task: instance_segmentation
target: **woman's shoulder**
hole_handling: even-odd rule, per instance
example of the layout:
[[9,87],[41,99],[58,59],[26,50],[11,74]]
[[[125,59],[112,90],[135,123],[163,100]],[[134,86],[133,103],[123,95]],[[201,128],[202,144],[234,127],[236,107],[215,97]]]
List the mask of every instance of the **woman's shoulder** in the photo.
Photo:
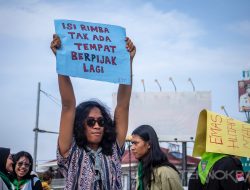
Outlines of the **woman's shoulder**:
[[33,180],[35,182],[40,181],[40,178],[38,176],[34,175],[31,176],[31,180]]
[[243,170],[242,165],[240,160],[234,156],[229,155],[229,156],[224,157],[216,162],[213,167],[213,170],[225,170],[229,171],[238,169],[239,170]]
[[38,177],[34,175],[33,175],[31,179],[30,180],[31,185],[32,189],[37,190],[43,189],[42,188],[42,183],[39,177]]
[[168,166],[161,166],[157,168],[156,167],[157,174],[154,176],[156,177],[156,181],[160,182],[162,189],[168,189],[183,190],[183,186],[182,188],[180,177],[178,173],[172,168]]
[[125,151],[125,146],[124,144],[121,148],[119,145],[117,141],[113,143],[112,146],[113,152],[113,156],[117,156],[116,155],[120,158],[122,157]]
[[8,188],[1,177],[0,178],[0,189],[3,190],[8,190]]
[[175,177],[179,178],[179,176],[177,172],[178,171],[176,171],[172,168],[168,166],[162,166],[155,168],[156,174],[159,175],[163,175],[167,177],[168,178],[177,178]]

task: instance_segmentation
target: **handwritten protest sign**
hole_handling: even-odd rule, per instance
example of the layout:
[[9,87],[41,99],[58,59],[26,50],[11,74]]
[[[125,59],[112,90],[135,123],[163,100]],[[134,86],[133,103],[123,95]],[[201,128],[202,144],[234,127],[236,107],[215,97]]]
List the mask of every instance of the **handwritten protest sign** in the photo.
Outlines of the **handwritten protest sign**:
[[193,156],[201,156],[205,152],[211,152],[227,154],[241,156],[246,157],[250,157],[250,125],[244,122],[239,121],[232,118],[221,115],[207,110],[202,110],[199,117],[193,153]]
[[62,44],[61,48],[57,52],[56,56],[57,64],[57,73],[65,75],[90,79],[123,84],[131,84],[130,69],[130,59],[129,54],[126,49],[126,43],[125,41],[126,33],[125,29],[119,26],[85,22],[69,20],[55,20],[55,28],[56,34],[60,37]]

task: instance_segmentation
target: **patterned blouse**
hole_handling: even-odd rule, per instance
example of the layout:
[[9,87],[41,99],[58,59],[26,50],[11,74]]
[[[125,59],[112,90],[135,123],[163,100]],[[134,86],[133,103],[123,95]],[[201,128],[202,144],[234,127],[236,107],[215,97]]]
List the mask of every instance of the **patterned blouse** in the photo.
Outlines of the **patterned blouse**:
[[68,156],[64,158],[59,154],[59,148],[57,151],[57,159],[58,165],[61,169],[66,180],[65,190],[118,190],[122,189],[121,176],[121,158],[124,152],[124,145],[121,149],[116,142],[114,143],[112,148],[114,153],[110,156],[103,155],[100,149],[94,151],[90,149],[86,151],[84,148],[81,148],[76,145],[75,140],[73,140]]

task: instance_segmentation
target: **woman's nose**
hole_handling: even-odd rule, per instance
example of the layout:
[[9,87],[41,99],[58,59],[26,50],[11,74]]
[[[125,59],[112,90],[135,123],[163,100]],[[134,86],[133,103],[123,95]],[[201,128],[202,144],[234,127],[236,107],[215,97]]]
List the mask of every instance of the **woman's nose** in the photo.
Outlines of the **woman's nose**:
[[97,128],[100,129],[101,128],[98,123],[97,121],[94,126],[93,127],[93,128]]

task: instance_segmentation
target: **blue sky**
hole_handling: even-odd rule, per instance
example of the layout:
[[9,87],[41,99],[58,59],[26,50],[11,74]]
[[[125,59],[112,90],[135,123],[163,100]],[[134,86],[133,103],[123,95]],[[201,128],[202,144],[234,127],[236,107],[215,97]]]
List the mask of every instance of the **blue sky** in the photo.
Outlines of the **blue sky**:
[[[20,0],[5,1],[0,0],[0,54],[2,59],[0,73],[0,82],[1,93],[0,98],[1,112],[0,120],[1,124],[0,145],[11,148],[13,152],[21,150],[26,150],[33,153],[34,137],[33,129],[35,125],[37,89],[37,84],[40,80],[42,86],[42,90],[59,99],[55,66],[55,59],[49,48],[50,43],[54,29],[53,23],[54,19],[68,19],[119,25],[126,28],[128,36],[133,40],[137,47],[137,53],[134,63],[134,92],[143,92],[141,79],[145,79],[146,91],[156,92],[160,91],[154,81],[156,78],[160,82],[163,91],[175,91],[169,80],[169,76],[173,78],[177,87],[177,91],[191,91],[192,87],[187,80],[191,77],[197,91],[212,91],[212,111],[224,114],[220,107],[224,105],[229,115],[237,120],[245,120],[245,115],[238,112],[238,98],[237,81],[242,79],[242,70],[249,69],[250,59],[250,1],[246,0],[235,1],[231,0],[211,0],[207,1],[189,0],[156,0],[152,1],[134,0],[123,1],[115,0],[70,1],[62,0],[58,1]],[[94,97],[102,100],[111,108],[111,93],[116,92],[117,86],[113,84],[74,78],[73,82],[78,102]],[[41,94],[39,128],[58,132],[60,107],[43,94]],[[55,158],[57,136],[52,134],[39,134],[38,151],[38,160],[42,161]]]

